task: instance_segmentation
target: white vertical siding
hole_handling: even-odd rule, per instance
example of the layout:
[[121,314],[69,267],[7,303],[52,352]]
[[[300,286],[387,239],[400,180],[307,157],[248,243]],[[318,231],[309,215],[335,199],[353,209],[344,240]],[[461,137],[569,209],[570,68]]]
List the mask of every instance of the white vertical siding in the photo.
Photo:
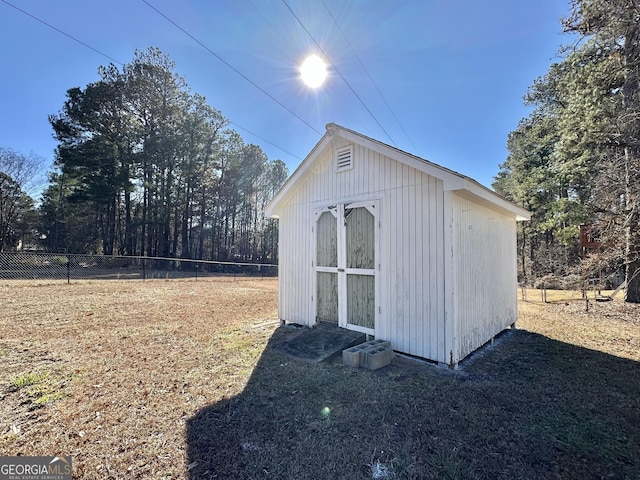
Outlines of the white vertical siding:
[[315,324],[312,262],[314,258],[312,230],[314,209],[323,206],[359,200],[378,200],[377,220],[380,234],[376,262],[378,268],[376,337],[390,340],[395,350],[443,362],[447,361],[444,342],[444,319],[443,200],[443,181],[355,143],[353,153],[353,169],[336,174],[333,163],[334,149],[350,144],[342,138],[335,137],[332,146],[321,153],[312,166],[314,172],[299,183],[298,188],[287,196],[285,209],[280,216],[280,316],[283,320],[309,325]]
[[457,271],[454,262],[454,251],[455,223],[453,191],[445,191],[443,194],[443,200],[444,234],[442,255],[444,266],[444,326],[442,336],[443,351],[445,352],[445,358],[439,361],[452,364],[457,362],[454,351],[457,351],[456,344],[456,305],[457,291],[456,287]]
[[303,242],[298,241],[300,233],[299,228],[300,223],[308,223],[311,214],[306,215],[305,208],[299,205],[289,205],[286,209],[284,214],[279,218],[279,317],[288,322],[299,323],[305,325],[312,325],[315,320],[311,309],[312,289],[311,249],[312,243],[310,233],[305,238]]
[[455,194],[453,199],[454,233],[453,243],[454,251],[453,258],[454,278],[453,287],[455,291],[454,301],[455,325],[456,362],[485,343],[499,332],[516,322],[517,315],[516,247],[515,219],[511,216],[501,214],[474,201]]
[[323,207],[356,202],[373,202],[376,216],[376,247],[375,256],[376,278],[376,337],[391,341],[395,350],[445,363],[456,363],[516,320],[516,296],[515,215],[509,207],[493,201],[490,195],[477,188],[470,188],[457,176],[433,166],[423,168],[426,164],[383,146],[379,150],[373,141],[346,136],[353,139],[353,167],[337,174],[334,164],[335,149],[350,145],[352,141],[335,134],[324,137],[311,158],[278,200],[280,219],[280,270],[279,310],[281,319],[311,326],[315,324],[315,253],[314,212]]

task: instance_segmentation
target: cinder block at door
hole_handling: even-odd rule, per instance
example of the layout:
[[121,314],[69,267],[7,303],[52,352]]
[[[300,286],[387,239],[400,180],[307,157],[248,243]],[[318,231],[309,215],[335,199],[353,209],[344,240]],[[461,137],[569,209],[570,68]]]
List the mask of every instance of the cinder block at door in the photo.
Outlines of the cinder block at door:
[[360,360],[360,365],[370,370],[376,370],[390,364],[394,355],[394,353],[390,345],[376,347],[368,349],[362,352]]
[[372,340],[364,343],[361,345],[368,345],[371,347],[390,346],[390,342],[384,340],[378,339],[376,340]]
[[390,342],[382,340],[370,340],[372,341],[365,342],[350,348],[343,350],[342,354],[343,358],[343,364],[350,367],[357,368],[361,365],[362,357],[362,353],[371,349],[387,346],[390,346]]
[[342,354],[343,358],[343,364],[350,367],[357,368],[360,366],[360,358],[361,352],[374,346],[370,344],[372,342],[366,342],[344,350],[343,350]]
[[343,363],[344,365],[355,368],[358,368],[360,363],[360,353],[361,349],[358,345],[353,347],[349,348],[342,351]]

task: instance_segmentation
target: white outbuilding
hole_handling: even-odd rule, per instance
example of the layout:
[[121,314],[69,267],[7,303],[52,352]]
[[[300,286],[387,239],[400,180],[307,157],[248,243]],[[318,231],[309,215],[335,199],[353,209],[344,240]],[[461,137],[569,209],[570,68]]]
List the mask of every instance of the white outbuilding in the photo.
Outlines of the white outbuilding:
[[516,222],[530,219],[530,214],[470,178],[335,124],[327,124],[325,134],[268,205],[267,215],[279,219],[279,316],[282,321],[312,327],[319,322],[328,322],[390,341],[395,351],[447,364],[454,365],[505,329],[516,324],[517,311]]

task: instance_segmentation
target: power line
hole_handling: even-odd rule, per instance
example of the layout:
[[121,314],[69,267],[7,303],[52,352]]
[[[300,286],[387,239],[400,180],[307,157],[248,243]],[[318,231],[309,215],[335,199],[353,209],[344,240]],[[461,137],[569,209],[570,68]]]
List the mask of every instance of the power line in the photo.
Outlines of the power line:
[[31,14],[12,4],[5,0],[0,0],[7,5],[37,21],[59,33],[78,43],[107,58],[113,62],[122,66],[125,65],[124,64],[114,59],[108,55],[93,47],[72,36],[50,24]]
[[294,154],[274,143],[249,130],[229,120],[229,123],[242,130],[271,145],[275,147],[293,157],[303,162],[303,159],[297,155]]
[[285,0],[282,0],[283,3],[298,22],[331,65],[349,88],[365,109],[374,120],[380,128],[386,135],[394,146],[398,147],[390,135],[367,106],[348,81],[332,61],[330,58],[318,43],[300,19],[291,8]]
[[[121,66],[125,65],[110,56],[100,51],[88,44],[63,31],[41,19],[25,11],[5,0],[0,0],[1,1],[9,6],[52,29],[58,33],[65,36],[83,46],[101,55],[115,63]],[[286,153],[292,157],[302,161],[303,159],[297,155],[251,131],[234,122],[229,122],[234,126],[273,146]],[[321,133],[303,120],[297,117],[320,135]],[[252,83],[254,83],[239,72],[237,72]],[[150,7],[157,11],[154,7],[150,5],[145,1]],[[274,101],[279,102],[268,94]],[[183,29],[176,25],[180,30],[184,31]],[[221,59],[220,60],[226,64],[225,60]],[[161,12],[157,12],[160,14],[166,18]],[[195,39],[194,40],[200,44],[200,42]],[[187,32],[184,32],[192,38]],[[254,84],[257,88],[261,88]],[[172,24],[171,20],[167,18]],[[285,109],[287,108],[281,104]],[[215,53],[211,52],[212,53],[217,56]]]
[[327,6],[324,0],[320,0],[327,11],[333,22],[336,26],[345,40],[351,51],[352,51],[360,65],[375,88],[380,97],[383,101],[407,138],[416,151],[416,148],[411,139],[398,118],[384,96],[357,53],[350,42],[348,38]]
[[146,4],[173,25],[216,58],[260,91],[287,111],[292,115],[311,129],[320,135],[324,134],[314,127],[265,90],[236,68],[208,47],[182,27],[175,22],[146,0],[141,0]]

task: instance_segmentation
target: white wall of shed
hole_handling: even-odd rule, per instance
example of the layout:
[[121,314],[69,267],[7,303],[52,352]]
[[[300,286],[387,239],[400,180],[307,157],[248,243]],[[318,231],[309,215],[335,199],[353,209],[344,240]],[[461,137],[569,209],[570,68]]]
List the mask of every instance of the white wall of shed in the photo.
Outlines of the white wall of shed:
[[279,219],[279,300],[278,304],[279,318],[287,322],[310,326],[316,324],[312,308],[312,271],[311,264],[313,243],[309,231],[308,235],[301,226],[307,224],[311,218],[311,214],[304,205],[295,204],[286,206],[284,212]]
[[455,314],[454,333],[454,363],[459,361],[517,320],[516,222],[514,217],[502,214],[461,196],[453,193],[453,266],[454,310]]
[[373,199],[378,200],[379,210],[375,218],[379,221],[380,235],[379,249],[376,253],[376,265],[378,269],[376,337],[391,341],[394,349],[409,354],[442,362],[449,362],[445,349],[444,258],[443,181],[358,144],[354,144],[353,169],[336,174],[334,167],[334,150],[352,142],[335,135],[330,147],[320,153],[312,166],[312,175],[306,176],[286,197],[279,222],[280,238],[280,296],[279,307],[281,320],[312,326],[315,322],[312,262],[315,258],[312,228],[314,209],[324,206]]
[[384,204],[382,247],[382,309],[385,329],[382,333],[398,351],[441,362],[446,361],[445,340],[444,267],[443,246],[443,181],[396,162],[385,163],[384,177],[386,184]]

